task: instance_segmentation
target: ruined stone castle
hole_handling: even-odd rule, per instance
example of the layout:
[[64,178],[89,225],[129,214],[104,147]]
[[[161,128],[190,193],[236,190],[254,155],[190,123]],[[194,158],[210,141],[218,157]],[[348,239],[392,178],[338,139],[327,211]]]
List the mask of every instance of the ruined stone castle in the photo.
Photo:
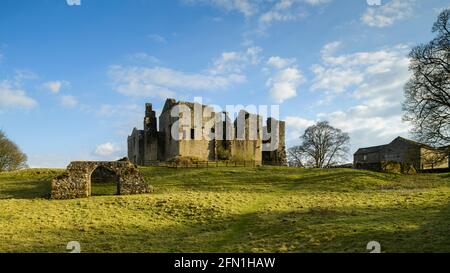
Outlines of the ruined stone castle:
[[253,161],[259,164],[274,164],[281,165],[286,164],[285,131],[285,122],[272,118],[268,118],[264,127],[261,116],[241,110],[234,121],[230,120],[228,112],[214,112],[213,108],[199,103],[182,102],[171,99],[167,99],[158,120],[150,102],[146,104],[143,130],[133,129],[132,133],[128,138],[128,158],[135,164],[143,166],[150,165],[154,162],[170,160],[179,157],[188,157],[203,161],[229,160],[234,161]]

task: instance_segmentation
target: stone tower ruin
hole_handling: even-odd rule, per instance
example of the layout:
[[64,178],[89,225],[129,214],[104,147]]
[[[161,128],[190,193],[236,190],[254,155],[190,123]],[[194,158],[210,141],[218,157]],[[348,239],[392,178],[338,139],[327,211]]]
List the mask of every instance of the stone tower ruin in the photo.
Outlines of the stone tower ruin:
[[167,161],[177,157],[189,157],[204,161],[228,160],[235,161],[254,161],[260,164],[273,164],[282,165],[286,164],[285,137],[285,122],[272,118],[268,118],[264,127],[261,116],[244,111],[240,111],[234,121],[230,119],[228,113],[223,112],[219,113],[213,111],[211,107],[197,103],[177,101],[173,99],[167,99],[158,120],[150,102],[146,104],[143,130],[134,129],[128,139],[128,158],[135,164],[143,166],[159,161]]

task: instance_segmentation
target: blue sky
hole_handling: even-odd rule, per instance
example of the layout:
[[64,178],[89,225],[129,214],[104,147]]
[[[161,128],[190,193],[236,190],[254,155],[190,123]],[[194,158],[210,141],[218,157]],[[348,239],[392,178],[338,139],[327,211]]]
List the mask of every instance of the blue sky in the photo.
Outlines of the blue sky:
[[70,160],[112,160],[126,155],[126,138],[134,126],[141,128],[145,102],[152,102],[155,109],[161,109],[167,96],[189,101],[200,95],[205,103],[223,106],[230,104],[280,105],[280,115],[287,123],[287,140],[289,145],[294,145],[305,128],[319,120],[328,120],[333,125],[350,133],[353,153],[358,147],[382,144],[399,135],[408,137],[408,124],[401,122],[402,87],[409,77],[407,55],[411,47],[432,39],[431,27],[440,10],[450,6],[446,0],[381,0],[379,5],[369,5],[367,0],[158,0],[1,0],[0,17],[0,128],[24,150],[32,167],[64,167]]

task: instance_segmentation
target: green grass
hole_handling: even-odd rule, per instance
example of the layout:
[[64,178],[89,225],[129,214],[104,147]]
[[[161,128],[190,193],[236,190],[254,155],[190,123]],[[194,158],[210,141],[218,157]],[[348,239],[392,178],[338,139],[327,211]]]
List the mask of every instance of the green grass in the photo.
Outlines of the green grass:
[[107,182],[93,183],[91,185],[91,195],[95,197],[96,196],[112,196],[117,194],[117,182],[113,181],[112,182],[106,181]]
[[153,167],[141,169],[148,183],[154,186],[155,192],[151,194],[128,196],[94,196],[89,198],[72,200],[48,200],[51,178],[60,174],[63,170],[31,170],[0,174],[0,252],[65,252],[67,241],[80,241],[83,252],[367,252],[366,246],[369,241],[380,241],[383,252],[450,252],[450,174],[427,174],[408,176],[383,174],[346,169],[326,170],[305,170],[275,167],[198,169],[174,169]]

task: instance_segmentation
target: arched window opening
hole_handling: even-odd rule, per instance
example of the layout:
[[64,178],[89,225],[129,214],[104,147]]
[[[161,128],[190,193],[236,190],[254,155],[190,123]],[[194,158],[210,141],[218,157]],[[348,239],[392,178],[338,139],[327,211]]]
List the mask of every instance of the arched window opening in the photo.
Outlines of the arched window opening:
[[91,177],[91,196],[120,195],[119,179],[118,175],[114,171],[109,169],[102,166],[99,166],[92,172]]

